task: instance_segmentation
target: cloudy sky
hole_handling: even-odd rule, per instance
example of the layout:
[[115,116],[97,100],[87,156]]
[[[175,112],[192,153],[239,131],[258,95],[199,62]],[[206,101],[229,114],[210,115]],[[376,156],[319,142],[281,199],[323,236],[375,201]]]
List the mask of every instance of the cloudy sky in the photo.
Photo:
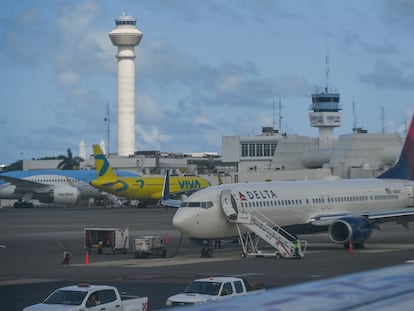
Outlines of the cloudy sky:
[[7,1],[3,2],[0,14],[0,76],[2,112],[0,116],[0,164],[9,164],[19,159],[28,159],[65,154],[68,147],[78,156],[80,140],[86,142],[87,152],[91,154],[91,145],[107,139],[107,107],[110,107],[110,150],[117,152],[117,78],[116,47],[112,46],[107,34],[115,27],[114,19],[124,12],[137,19],[137,26],[145,35],[136,50],[136,149],[184,152],[212,151],[221,153],[221,136],[226,135],[258,135],[263,125],[279,127],[278,106],[281,101],[282,130],[292,134],[318,136],[318,130],[309,126],[308,116],[312,92],[321,91],[326,82],[332,90],[340,91],[343,110],[343,127],[335,130],[335,136],[351,132],[354,122],[371,132],[404,133],[404,127],[414,111],[414,1],[408,0],[309,0],[305,1],[273,0],[208,0],[202,1],[180,0],[85,0],[38,0]]

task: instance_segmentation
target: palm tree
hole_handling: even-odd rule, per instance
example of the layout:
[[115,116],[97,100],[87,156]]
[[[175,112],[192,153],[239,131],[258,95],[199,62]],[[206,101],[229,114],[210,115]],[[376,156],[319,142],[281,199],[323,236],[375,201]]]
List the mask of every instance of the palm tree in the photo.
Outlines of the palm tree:
[[73,157],[70,148],[68,148],[67,151],[67,156],[61,155],[57,158],[63,160],[58,164],[57,168],[59,169],[66,170],[70,170],[79,169],[80,163],[83,159],[77,156],[78,157]]

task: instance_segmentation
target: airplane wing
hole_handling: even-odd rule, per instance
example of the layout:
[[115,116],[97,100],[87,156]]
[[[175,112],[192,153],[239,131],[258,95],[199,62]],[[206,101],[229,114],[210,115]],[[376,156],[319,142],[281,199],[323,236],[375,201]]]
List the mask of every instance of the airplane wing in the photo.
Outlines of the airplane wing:
[[310,221],[311,224],[317,226],[327,226],[339,218],[346,217],[361,217],[369,220],[373,223],[378,224],[395,221],[406,223],[407,222],[414,221],[414,208],[402,208],[404,209],[391,210],[373,211],[358,213],[349,213],[326,215],[318,215],[311,218]]
[[51,187],[48,185],[24,179],[16,178],[8,176],[0,175],[0,180],[3,180],[15,186],[16,186],[16,192],[23,192],[28,191],[30,192],[45,191]]
[[410,263],[352,274],[294,285],[266,290],[255,294],[254,292],[245,296],[232,299],[224,299],[220,301],[188,307],[179,307],[172,310],[187,310],[208,311],[232,310],[247,311],[256,310],[260,311],[271,310],[289,311],[296,310],[340,311],[338,310],[359,311],[374,310],[378,311],[393,310],[411,310],[414,303],[414,265]]

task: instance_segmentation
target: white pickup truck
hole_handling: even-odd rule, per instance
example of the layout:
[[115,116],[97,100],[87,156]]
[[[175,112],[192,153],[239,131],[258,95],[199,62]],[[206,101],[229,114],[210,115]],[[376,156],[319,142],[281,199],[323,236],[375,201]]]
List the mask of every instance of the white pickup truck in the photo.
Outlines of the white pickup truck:
[[220,277],[212,277],[195,280],[189,284],[183,293],[174,295],[168,298],[166,302],[166,306],[178,306],[205,303],[247,294],[247,293],[254,292],[264,291],[264,289],[258,290],[253,288],[244,278],[232,277],[226,277],[222,276]]
[[78,310],[91,311],[101,310],[110,311],[148,311],[148,298],[144,297],[128,296],[120,295],[117,288],[105,285],[100,285],[78,284],[80,285],[69,286],[57,289],[46,298],[43,302],[24,308],[23,311],[80,311]]

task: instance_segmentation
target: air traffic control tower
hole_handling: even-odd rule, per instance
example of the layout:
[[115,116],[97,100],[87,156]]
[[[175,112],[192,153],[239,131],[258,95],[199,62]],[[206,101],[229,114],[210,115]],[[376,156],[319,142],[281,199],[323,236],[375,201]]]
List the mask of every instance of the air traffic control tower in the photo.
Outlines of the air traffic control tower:
[[338,127],[342,125],[342,120],[341,122],[342,113],[339,111],[342,109],[339,104],[340,98],[340,93],[332,93],[328,91],[328,87],[325,87],[324,92],[312,94],[312,104],[310,108],[311,112],[309,113],[310,123],[312,127],[319,127],[319,148],[332,148],[334,140],[333,131],[334,127]]
[[135,53],[134,48],[140,43],[143,33],[136,28],[136,19],[124,14],[115,20],[116,26],[109,34],[112,44],[118,47],[118,52],[116,56],[118,60],[118,156],[128,156],[134,154],[135,150],[135,62]]

